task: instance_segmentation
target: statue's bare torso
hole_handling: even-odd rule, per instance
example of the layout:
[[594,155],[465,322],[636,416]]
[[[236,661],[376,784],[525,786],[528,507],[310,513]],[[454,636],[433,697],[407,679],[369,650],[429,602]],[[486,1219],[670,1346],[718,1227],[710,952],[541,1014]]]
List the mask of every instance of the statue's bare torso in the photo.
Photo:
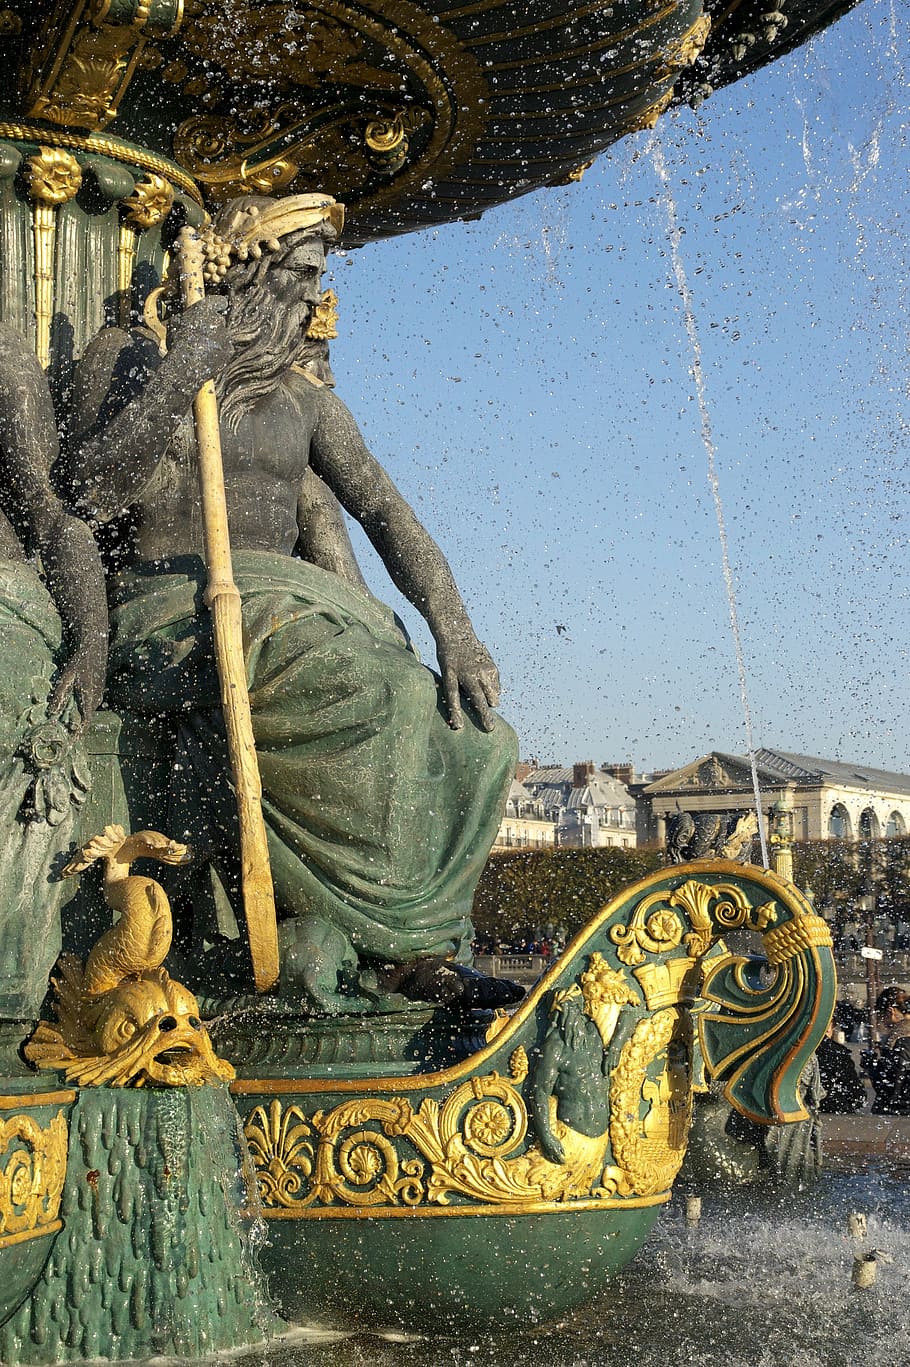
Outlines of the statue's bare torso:
[[247,338],[242,279],[229,297],[209,297],[177,316],[169,330],[167,353],[162,357],[149,336],[111,329],[96,338],[83,358],[75,386],[74,435],[69,454],[69,481],[79,512],[97,525],[129,513],[129,553],[136,559],[154,562],[203,550],[203,525],[191,404],[202,382],[213,377],[221,405],[221,438],[227,508],[233,548],[290,555],[307,543],[305,522],[314,517],[314,503],[307,493],[309,467],[364,530],[397,587],[424,616],[436,640],[443,690],[452,726],[463,725],[460,694],[469,697],[482,728],[492,730],[499,683],[494,663],[474,632],[444,556],[368,449],[348,408],[329,387],[315,385],[292,365],[316,301],[325,257],[322,243],[292,238],[254,297],[260,322],[269,309],[288,312],[286,348],[252,345]]
[[[303,377],[291,372],[272,393],[241,418],[237,431],[222,431],[222,454],[232,545],[238,550],[262,550],[291,555],[299,538],[298,508],[301,486],[310,461],[310,450],[322,411],[333,402],[328,390],[320,390]],[[152,477],[136,499],[137,521],[134,546],[141,560],[157,560],[178,554],[203,552],[202,521],[193,419],[186,417],[166,449]]]

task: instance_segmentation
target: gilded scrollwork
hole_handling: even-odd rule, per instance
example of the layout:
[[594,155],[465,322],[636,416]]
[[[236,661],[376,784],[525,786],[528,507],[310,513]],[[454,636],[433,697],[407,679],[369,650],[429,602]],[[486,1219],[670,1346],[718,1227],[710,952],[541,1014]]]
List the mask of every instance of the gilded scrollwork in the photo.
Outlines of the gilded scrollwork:
[[610,1135],[614,1155],[630,1189],[645,1197],[669,1189],[684,1159],[691,1114],[691,1026],[686,1012],[672,1006],[640,1021],[626,1045],[611,1076],[610,1099]]
[[[550,1122],[563,1147],[561,1162],[548,1158],[536,1142],[519,1154],[528,1129],[528,1111],[517,1089],[496,1074],[470,1080],[441,1103],[426,1097],[415,1110],[405,1098],[361,1098],[309,1117],[296,1105],[283,1109],[279,1100],[252,1110],[244,1129],[259,1182],[259,1194],[264,1211],[303,1212],[335,1207],[379,1208],[450,1207],[453,1195],[486,1205],[533,1206],[542,1202],[652,1195],[652,1189],[637,1193],[624,1170],[608,1163],[609,1131],[590,1137],[557,1120],[555,1096],[549,1100]],[[420,1157],[402,1157],[396,1141],[407,1141]]]
[[59,1111],[47,1126],[43,1126],[30,1114],[17,1114],[0,1120],[0,1245],[51,1230],[57,1224],[67,1163],[68,1129],[64,1113]]
[[[622,1008],[642,1005],[639,994],[622,972],[613,968],[595,951],[577,982],[550,997],[551,1023],[533,1069],[523,1044],[510,1052],[508,1078],[494,1072],[468,1078],[441,1100],[426,1096],[416,1107],[404,1097],[359,1097],[308,1115],[297,1103],[284,1108],[278,1099],[254,1107],[244,1127],[266,1212],[303,1212],[339,1208],[451,1207],[453,1198],[490,1205],[530,1207],[541,1203],[651,1196],[653,1192],[636,1193],[625,1171],[610,1162],[608,1054]],[[521,1087],[526,1083],[535,1114],[533,1123]]]
[[183,47],[203,61],[216,61],[231,81],[247,82],[266,81],[283,92],[295,87],[316,90],[326,81],[394,92],[401,83],[395,72],[370,60],[367,42],[340,7],[302,3],[289,13],[287,4],[239,4],[189,16],[182,34]]
[[50,38],[44,50],[36,57],[26,97],[26,115],[62,125],[101,129],[115,117],[148,35],[169,36],[178,30],[182,15],[182,0],[138,0],[112,7],[108,0],[60,0],[46,30]]
[[610,931],[610,939],[618,947],[617,951],[620,961],[631,966],[643,963],[647,954],[657,954],[674,949],[681,943],[684,929],[681,918],[668,907],[669,898],[664,891],[645,898],[639,904],[627,926],[613,926]]
[[344,193],[345,203],[376,202],[420,183],[432,169],[435,176],[451,168],[479,131],[488,91],[476,60],[443,24],[427,25],[425,13],[405,0],[398,0],[392,14],[369,11],[343,0],[312,0],[289,11],[286,3],[256,4],[239,0],[229,8],[188,6],[181,37],[182,57],[163,64],[162,75],[188,95],[202,96],[203,110],[185,119],[175,131],[175,155],[216,200],[251,190],[268,194],[290,186]]
[[125,85],[132,51],[136,44],[135,36],[118,28],[89,26],[78,32],[67,54],[66,62],[53,84],[47,89],[37,92],[27,112],[29,116],[43,118],[56,123],[68,123],[100,129],[116,114],[118,91]]
[[299,185],[322,186],[328,179],[334,189],[362,185],[374,174],[389,178],[409,162],[409,135],[433,123],[428,109],[417,108],[405,115],[377,95],[372,105],[373,116],[366,119],[361,94],[355,93],[336,101],[327,109],[314,105],[311,109],[300,99],[286,101],[263,117],[261,111],[252,109],[233,114],[199,114],[182,122],[174,137],[174,150],[179,159],[216,199],[247,192],[272,193],[297,181]]
[[622,963],[632,966],[644,963],[647,954],[658,954],[675,948],[684,942],[688,956],[697,958],[707,952],[714,938],[732,929],[744,927],[764,933],[777,921],[778,911],[772,899],[755,908],[740,888],[731,883],[708,884],[691,879],[674,891],[653,893],[641,900],[627,925],[613,926],[609,932],[611,941],[618,946],[617,954]]

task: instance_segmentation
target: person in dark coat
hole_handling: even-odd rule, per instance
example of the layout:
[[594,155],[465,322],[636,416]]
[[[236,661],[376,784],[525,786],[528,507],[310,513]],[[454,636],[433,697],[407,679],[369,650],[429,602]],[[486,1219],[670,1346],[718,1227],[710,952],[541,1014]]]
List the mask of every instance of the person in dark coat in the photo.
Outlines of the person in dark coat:
[[820,1103],[820,1112],[830,1114],[852,1114],[862,1110],[866,1103],[866,1091],[847,1046],[833,1039],[833,1022],[829,1026],[825,1036],[817,1051],[821,1079],[825,1094]]
[[862,1056],[863,1065],[872,1081],[876,1094],[872,1107],[873,1114],[910,1115],[910,1019],[905,1013],[907,994],[905,989],[898,987],[888,987],[880,994],[876,1003],[876,1010],[883,1034],[883,1040]]

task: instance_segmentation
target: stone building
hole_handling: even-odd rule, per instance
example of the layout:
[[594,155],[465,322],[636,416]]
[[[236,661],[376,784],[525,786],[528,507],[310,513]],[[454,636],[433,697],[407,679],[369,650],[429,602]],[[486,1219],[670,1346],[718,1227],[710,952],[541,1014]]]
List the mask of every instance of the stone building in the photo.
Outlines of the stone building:
[[522,784],[541,804],[545,817],[554,824],[557,844],[562,847],[592,847],[615,846],[631,848],[637,845],[636,820],[636,804],[627,787],[607,769],[597,769],[591,760],[568,767],[547,766],[524,769]]
[[[794,809],[795,839],[858,839],[905,835],[910,828],[910,776],[878,770],[859,763],[843,762],[763,748],[755,752],[762,809],[766,819],[770,806],[785,795]],[[712,752],[677,770],[663,775],[643,788],[639,799],[650,838],[664,845],[666,818],[680,811],[730,813],[755,809],[752,775],[748,756]]]
[[557,823],[545,813],[543,803],[516,778],[511,784],[502,821],[493,847],[494,851],[519,848],[538,849],[553,848],[557,842]]

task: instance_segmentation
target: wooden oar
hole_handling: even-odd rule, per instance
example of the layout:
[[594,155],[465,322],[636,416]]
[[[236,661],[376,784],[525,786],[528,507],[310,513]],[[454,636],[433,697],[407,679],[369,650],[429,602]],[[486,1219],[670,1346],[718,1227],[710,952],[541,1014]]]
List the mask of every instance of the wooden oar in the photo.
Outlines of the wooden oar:
[[[216,393],[211,379],[198,392],[194,404],[207,575],[205,599],[212,616],[216,662],[239,820],[242,896],[256,991],[264,992],[276,983],[279,971],[276,912],[265,825],[261,807],[262,789],[254,740],[243,649],[241,599],[233,578]],[[178,246],[182,297],[185,308],[204,297],[203,259],[200,241],[191,228],[181,230]]]

